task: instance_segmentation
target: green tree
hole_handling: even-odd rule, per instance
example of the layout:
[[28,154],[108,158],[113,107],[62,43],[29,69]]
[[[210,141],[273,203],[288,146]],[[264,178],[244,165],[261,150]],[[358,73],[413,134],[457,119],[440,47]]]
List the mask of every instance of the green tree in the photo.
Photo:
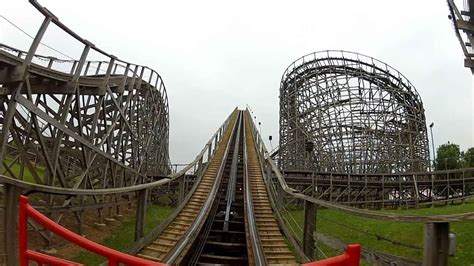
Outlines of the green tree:
[[472,148],[467,149],[463,154],[464,167],[474,167],[474,147],[470,147]]
[[455,169],[461,166],[460,157],[461,153],[460,150],[459,145],[452,143],[451,144],[448,140],[448,143],[440,145],[437,150],[436,162],[435,166],[436,170],[452,169]]

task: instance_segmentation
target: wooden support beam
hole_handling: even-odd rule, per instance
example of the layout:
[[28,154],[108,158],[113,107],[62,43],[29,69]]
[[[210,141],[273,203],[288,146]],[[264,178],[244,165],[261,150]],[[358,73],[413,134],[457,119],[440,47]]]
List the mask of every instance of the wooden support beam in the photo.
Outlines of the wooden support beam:
[[474,23],[469,21],[461,20],[456,20],[457,27],[467,32],[473,32],[474,30]]
[[21,194],[21,189],[13,185],[4,184],[5,194],[6,199],[5,200],[4,227],[4,243],[6,254],[6,265],[13,265],[11,266],[19,265],[18,250],[18,233],[17,229],[18,213],[19,197]]
[[424,241],[423,266],[443,266],[448,265],[449,233],[449,222],[432,222],[425,224]]
[[414,190],[415,202],[415,208],[418,208],[419,200],[419,192],[417,182],[416,175],[413,175]]
[[467,57],[464,61],[464,66],[470,68],[474,68],[474,61],[468,58]]
[[313,237],[314,232],[316,227],[316,215],[317,209],[315,203],[309,201],[305,201],[304,206],[304,217],[303,240],[303,250],[306,256],[311,260],[316,259],[315,252],[316,247],[315,245],[315,241]]
[[185,197],[185,179],[186,175],[184,175],[179,181],[179,190],[178,201],[178,205],[182,203]]
[[144,235],[144,226],[147,201],[148,192],[147,188],[142,190],[138,191],[137,202],[136,219],[135,230],[135,241],[137,241],[143,237]]
[[213,141],[209,142],[208,151],[208,155],[207,162],[209,163],[211,159],[212,155],[212,142]]
[[468,12],[470,17],[470,21],[474,21],[474,0],[469,0],[467,1],[468,5]]

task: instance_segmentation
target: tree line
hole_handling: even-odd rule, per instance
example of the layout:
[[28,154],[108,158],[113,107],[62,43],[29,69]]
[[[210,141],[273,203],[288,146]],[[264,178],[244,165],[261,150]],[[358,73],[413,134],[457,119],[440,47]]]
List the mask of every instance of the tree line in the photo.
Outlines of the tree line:
[[452,143],[448,142],[445,144],[443,144],[438,147],[436,153],[436,159],[434,162],[434,166],[436,170],[440,170],[453,169],[474,167],[474,147],[469,148],[464,151],[461,151],[459,145]]

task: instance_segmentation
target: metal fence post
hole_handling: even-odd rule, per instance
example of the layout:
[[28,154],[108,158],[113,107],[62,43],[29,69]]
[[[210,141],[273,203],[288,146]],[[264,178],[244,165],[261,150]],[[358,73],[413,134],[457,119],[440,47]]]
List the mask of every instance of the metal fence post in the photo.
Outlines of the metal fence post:
[[425,224],[424,241],[423,266],[444,266],[448,264],[449,234],[449,222],[434,222]]

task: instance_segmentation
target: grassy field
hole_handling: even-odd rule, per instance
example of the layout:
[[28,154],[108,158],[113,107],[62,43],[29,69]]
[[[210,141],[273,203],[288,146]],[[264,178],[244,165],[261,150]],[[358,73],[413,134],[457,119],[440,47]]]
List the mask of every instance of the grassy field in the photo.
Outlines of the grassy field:
[[[123,221],[121,225],[111,232],[106,232],[110,235],[98,243],[117,250],[124,250],[133,244],[134,240],[135,220],[136,220],[134,216]],[[147,233],[173,212],[174,208],[161,206],[150,204],[146,212],[145,234]],[[104,258],[87,252],[81,252],[74,258],[71,260],[87,265],[97,265],[104,262]]]
[[[16,162],[12,164],[13,160],[13,159],[9,157],[5,157],[4,162],[6,165],[11,166],[10,168],[14,175],[15,175],[19,177],[20,176],[21,168],[21,164],[20,164]],[[25,165],[24,169],[23,178],[24,181],[32,183],[36,183],[31,173]],[[44,176],[45,168],[41,166],[35,166],[36,170],[37,168],[38,174],[41,178],[42,177]],[[5,175],[9,176],[11,175],[7,172],[6,171]]]
[[[318,211],[316,224],[318,232],[335,237],[347,243],[359,243],[363,246],[371,249],[393,254],[420,261],[422,260],[422,249],[416,249],[394,244],[390,242],[378,238],[375,234],[405,244],[417,246],[421,248],[423,245],[423,224],[384,221],[359,217],[328,209],[320,209]],[[472,221],[450,223],[450,231],[456,234],[457,242],[456,256],[449,258],[449,265],[468,265],[474,263],[474,222]],[[427,208],[404,210],[389,210],[383,211],[400,214],[415,215],[425,215],[448,214],[470,212],[474,212],[474,202],[469,202],[459,205],[450,205],[442,207]],[[290,212],[287,216],[291,215],[302,228],[304,215],[302,210],[296,210]],[[296,227],[295,223],[292,227]]]

